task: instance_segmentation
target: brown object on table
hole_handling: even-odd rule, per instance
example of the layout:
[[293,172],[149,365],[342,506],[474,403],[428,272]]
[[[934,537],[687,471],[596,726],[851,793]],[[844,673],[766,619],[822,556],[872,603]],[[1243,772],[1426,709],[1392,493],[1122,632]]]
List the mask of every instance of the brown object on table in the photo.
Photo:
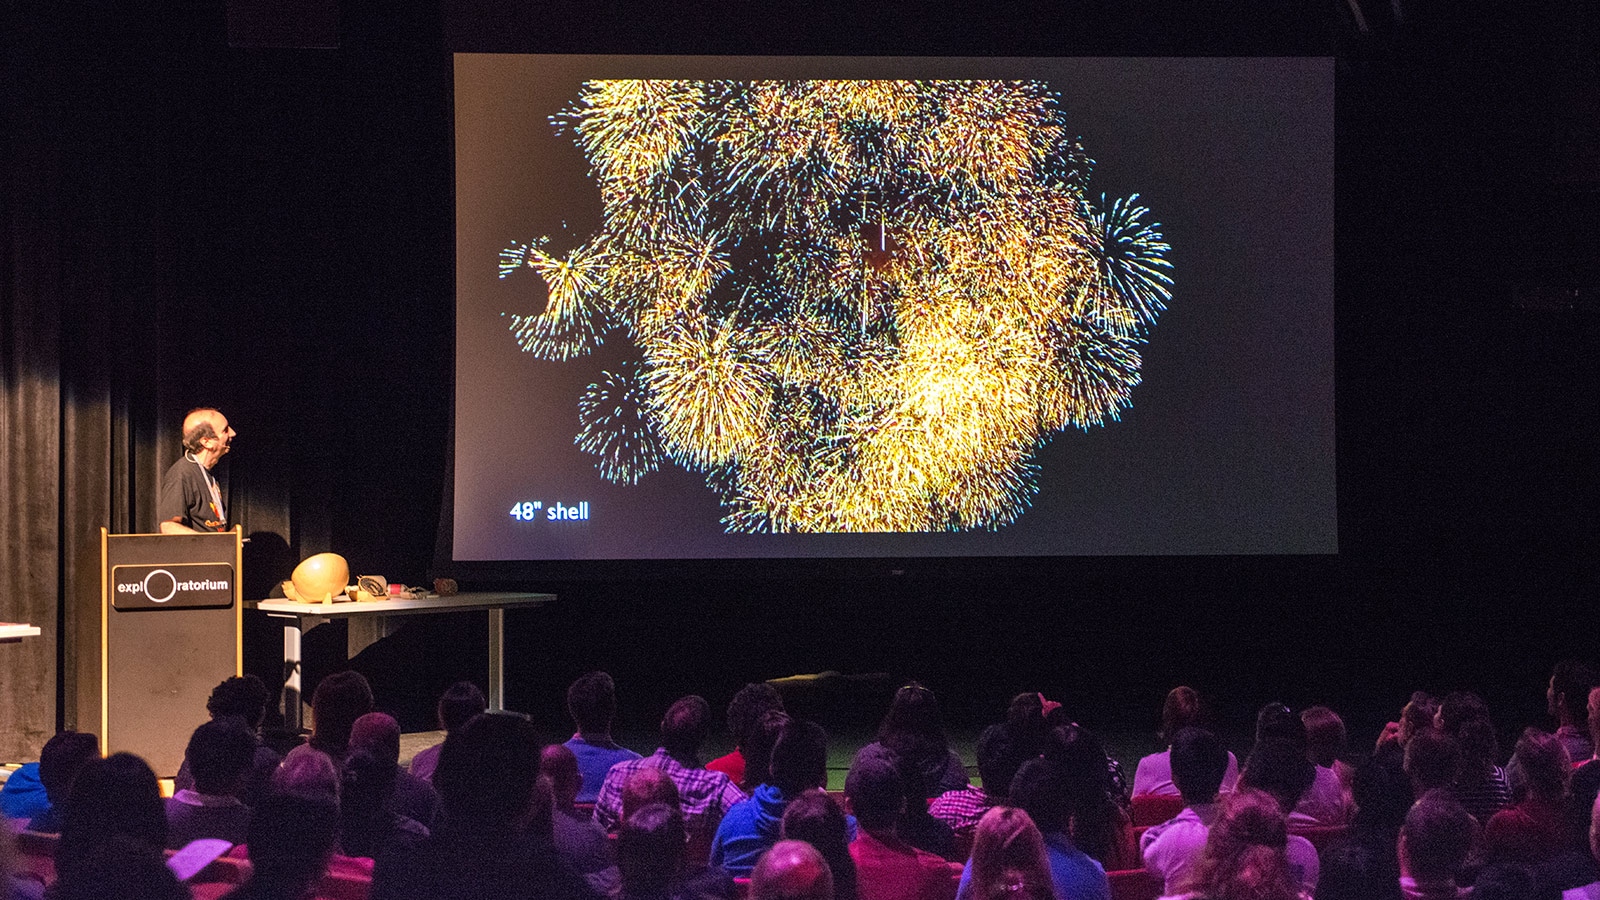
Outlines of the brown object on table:
[[434,592],[440,596],[453,596],[459,593],[459,587],[457,583],[454,579],[446,578],[436,578],[434,581]]

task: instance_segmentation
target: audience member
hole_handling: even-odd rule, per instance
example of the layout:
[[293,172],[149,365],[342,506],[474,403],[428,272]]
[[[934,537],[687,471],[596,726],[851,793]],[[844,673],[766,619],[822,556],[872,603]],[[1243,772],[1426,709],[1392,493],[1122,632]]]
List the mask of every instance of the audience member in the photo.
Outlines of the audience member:
[[1378,849],[1362,842],[1350,841],[1336,843],[1321,853],[1321,872],[1316,889],[1316,900],[1401,900],[1396,854],[1394,848]]
[[[268,788],[274,771],[283,758],[281,753],[263,740],[262,729],[271,695],[260,678],[252,674],[225,679],[214,688],[207,701],[207,710],[212,721],[235,719],[251,735],[254,746],[251,766],[243,785],[238,792],[239,799],[247,806],[253,806]],[[186,757],[174,779],[175,790],[191,789],[195,786],[189,763]],[[300,743],[296,735],[293,742]]]
[[961,788],[970,783],[965,768],[958,755],[949,748],[937,699],[932,691],[913,681],[897,691],[879,728],[876,741],[863,749],[882,747],[893,751],[897,756],[902,773],[913,787],[922,785],[924,801],[944,792]]
[[1238,786],[1266,792],[1276,799],[1283,810],[1295,810],[1306,790],[1310,788],[1315,779],[1314,766],[1305,755],[1304,745],[1282,737],[1268,737],[1258,740],[1245,762]]
[[98,737],[94,734],[68,730],[60,732],[48,740],[42,749],[37,767],[37,775],[48,801],[48,808],[34,816],[28,823],[29,830],[45,833],[59,833],[73,783],[86,764],[100,756]]
[[1065,785],[1070,804],[1070,831],[1074,844],[1101,863],[1107,870],[1136,869],[1140,864],[1137,842],[1129,815],[1115,800],[1108,789],[1106,762],[1108,758],[1100,739],[1088,730],[1076,725],[1068,725],[1054,730],[1047,754]]
[[341,790],[338,803],[340,816],[340,849],[348,856],[376,859],[390,853],[413,851],[430,833],[429,828],[412,818],[395,811],[393,802],[394,786],[399,770],[386,756],[379,757],[370,749],[353,745],[342,769]]
[[1478,874],[1473,883],[1471,896],[1476,900],[1545,900],[1545,896],[1532,870],[1525,866],[1507,863],[1497,863],[1485,867]]
[[682,817],[675,804],[652,803],[633,811],[625,819],[618,833],[616,851],[621,878],[620,897],[625,900],[727,900],[735,895],[733,879],[720,869],[706,868],[693,877],[686,874],[685,859],[686,834]]
[[1457,886],[1457,877],[1472,847],[1477,829],[1472,816],[1449,792],[1434,790],[1422,795],[1408,813],[1401,831],[1398,847],[1398,859],[1401,873],[1400,884],[1403,896],[1409,900],[1452,900],[1470,895],[1470,888]]
[[[1180,686],[1170,690],[1164,702],[1161,716],[1162,724],[1158,736],[1168,749],[1142,757],[1137,764],[1132,791],[1133,795],[1177,796],[1181,793],[1173,779],[1170,759],[1171,743],[1180,730],[1190,727],[1203,727],[1203,710],[1199,693],[1190,687]],[[1221,785],[1222,792],[1232,792],[1238,778],[1238,761],[1232,752],[1227,752],[1228,766]]]
[[[828,865],[834,881],[834,900],[856,900],[860,896],[857,869],[852,855],[854,824],[837,802],[819,788],[813,788],[797,796],[785,809],[781,830],[784,840],[802,840],[817,849]],[[944,866],[947,895],[953,892],[953,882],[949,877],[949,867]]]
[[748,683],[734,695],[727,708],[727,725],[729,733],[735,742],[735,747],[731,752],[706,764],[707,770],[723,772],[746,793],[753,792],[765,776],[766,767],[758,760],[753,772],[746,766],[749,761],[746,745],[748,735],[760,725],[764,714],[773,710],[784,712],[784,706],[781,696],[772,684],[765,682]]
[[827,863],[816,849],[804,841],[783,840],[766,852],[753,870],[749,891],[749,900],[833,900],[834,894],[832,875]]
[[1013,697],[1008,705],[1005,717],[1005,724],[1011,735],[1011,739],[1017,753],[1024,759],[1030,759],[1043,753],[1050,729],[1046,719],[1046,702],[1042,694],[1037,692],[1024,692]]
[[681,811],[680,797],[675,783],[662,769],[645,767],[637,770],[629,776],[623,787],[621,800],[622,818],[626,819],[643,806],[655,803],[666,804]]
[[1056,889],[1042,835],[1026,812],[1011,806],[996,806],[984,814],[975,830],[972,854],[964,877],[970,884],[966,895],[974,900],[1062,900]]
[[384,712],[371,712],[361,716],[352,725],[348,744],[350,752],[365,750],[374,757],[387,762],[395,768],[394,786],[390,798],[390,809],[431,829],[435,825],[439,807],[439,796],[430,782],[411,773],[399,765],[400,745],[400,726],[395,718]]
[[744,778],[751,785],[747,792],[751,792],[770,777],[771,754],[779,736],[791,720],[790,716],[782,710],[767,710],[746,733],[742,752],[745,761]]
[[[744,799],[744,795],[725,773],[706,771],[699,761],[699,751],[709,729],[709,707],[703,698],[691,695],[674,702],[661,721],[661,745],[651,756],[619,762],[610,768],[599,791],[594,812],[595,821],[610,832],[620,824],[622,787],[635,772],[645,768],[660,768],[672,779],[678,790],[680,807],[692,840],[704,841],[714,834],[727,810]],[[582,770],[584,755],[575,749]]]
[[[577,728],[576,734],[564,744],[575,753],[583,783],[576,802],[591,803],[596,802],[611,768],[618,763],[639,760],[641,755],[619,745],[612,739],[611,730],[616,710],[615,685],[610,675],[602,671],[592,671],[581,676],[570,685],[567,692],[567,709]],[[602,815],[598,820],[607,829],[613,829],[617,822]],[[698,742],[693,752],[698,754]]]
[[1183,809],[1172,819],[1149,828],[1139,837],[1144,868],[1165,881],[1164,893],[1173,894],[1203,851],[1208,833],[1220,813],[1219,792],[1229,765],[1229,755],[1212,732],[1193,727],[1183,727],[1169,736],[1168,762],[1169,776],[1178,789],[1184,803]]
[[584,879],[597,894],[614,898],[620,890],[621,879],[607,834],[594,822],[588,811],[580,813],[575,807],[575,798],[581,786],[581,777],[575,755],[564,744],[549,744],[542,749],[540,764],[541,775],[549,781],[553,804],[552,835],[559,857]]
[[[481,690],[471,681],[462,681],[454,684],[442,694],[436,708],[437,722],[446,735],[458,728],[473,717],[487,710],[487,702]],[[431,782],[443,741],[416,752],[408,769],[412,775]]]
[[[156,775],[142,759],[126,752],[91,761],[83,767],[71,788],[55,857],[58,896],[97,897],[128,896],[112,881],[120,871],[133,875],[148,868],[141,862],[152,853],[158,861],[167,842],[167,823]],[[107,848],[118,838],[129,841],[129,847],[116,846],[109,856]],[[159,888],[166,884],[159,877],[153,882],[140,882]]]
[[1402,823],[1413,802],[1411,782],[1404,772],[1401,759],[1395,753],[1377,753],[1356,770],[1352,786],[1356,807],[1347,841],[1335,846],[1335,851],[1321,856],[1320,876],[1315,887],[1319,900],[1359,899],[1394,900],[1400,896],[1398,863],[1396,849]]
[[[341,808],[325,796],[307,796],[271,791],[259,803],[250,824],[248,842],[252,874],[241,888],[228,896],[228,900],[301,900],[309,896],[328,868],[340,833]],[[371,760],[364,752],[356,755]]]
[[[1600,754],[1585,758],[1574,758],[1573,762],[1577,767],[1571,774],[1569,785],[1571,820],[1579,834],[1587,832],[1590,809],[1596,796],[1600,794]],[[1600,734],[1600,686],[1591,689],[1587,699],[1587,721],[1592,743],[1600,747],[1600,740],[1595,740]]]
[[164,806],[168,827],[168,847],[178,849],[199,838],[221,839],[233,844],[245,843],[252,811],[238,796],[252,767],[256,746],[254,737],[241,721],[231,716],[198,725],[187,745],[185,759],[190,765],[194,787],[177,790]]
[[[1315,765],[1311,760],[1307,731],[1303,719],[1281,703],[1268,703],[1258,714],[1256,736],[1258,746],[1267,741],[1285,742],[1295,747],[1306,758],[1305,775],[1307,780],[1294,805],[1283,807],[1289,811],[1288,820],[1292,826],[1334,826],[1346,824],[1349,816],[1348,800],[1343,784],[1332,770]],[[1275,798],[1283,802],[1284,797],[1275,792]],[[1291,774],[1287,769],[1280,774],[1286,777]]]
[[[1591,803],[1590,816],[1590,824],[1587,831],[1590,858],[1600,863],[1600,797]],[[1600,900],[1600,870],[1596,870],[1594,880],[1584,884],[1565,890],[1561,900]]]
[[1453,794],[1460,779],[1463,762],[1459,746],[1454,738],[1436,729],[1430,728],[1417,732],[1405,746],[1403,761],[1404,771],[1410,782],[1413,795],[1418,798],[1432,790],[1447,790]]
[[0,816],[19,822],[28,821],[48,811],[51,805],[46,792],[39,778],[39,762],[27,762],[13,770],[0,786]]
[[[477,716],[447,737],[434,778],[444,804],[439,826],[414,854],[378,861],[372,885],[372,900],[395,898],[450,900],[473,898],[578,898],[592,895],[587,885],[559,860],[552,837],[548,792],[538,791],[541,744],[531,723],[516,714],[490,713]],[[535,799],[546,805],[541,811]]]
[[[1051,762],[1042,757],[1026,762],[1019,770],[1012,782],[1012,801],[1026,813],[1041,833],[1052,880],[1059,896],[1075,900],[1110,900],[1109,883],[1102,865],[1074,844],[1070,835],[1072,800],[1069,787]],[[973,866],[969,863],[963,873],[957,896],[958,900],[971,899]]]
[[1579,661],[1568,659],[1557,663],[1552,672],[1547,692],[1547,708],[1549,715],[1558,721],[1558,728],[1555,734],[1574,762],[1586,761],[1595,755],[1596,747],[1589,733],[1587,717],[1587,702],[1591,689],[1600,683],[1600,679],[1593,668]]
[[771,752],[769,773],[749,798],[734,804],[722,819],[713,839],[710,860],[712,865],[720,866],[736,877],[748,875],[764,852],[779,840],[784,807],[804,790],[825,786],[827,777],[827,734],[818,724],[801,720],[790,720],[783,728]]
[[1386,723],[1375,744],[1374,756],[1400,758],[1411,739],[1417,732],[1433,729],[1439,703],[1436,698],[1424,691],[1415,691],[1402,709],[1399,720]]
[[111,898],[135,900],[189,900],[190,893],[166,866],[163,852],[146,841],[123,833],[112,833],[102,840],[82,848],[70,867],[62,867],[59,854],[57,860],[58,880],[44,895],[52,900],[107,900]]
[[1567,828],[1566,792],[1571,769],[1570,760],[1559,736],[1528,727],[1517,742],[1508,772],[1517,805],[1495,813],[1484,826],[1482,855],[1487,863],[1508,863],[1532,866],[1548,861],[1570,846],[1575,836]]
[[329,674],[318,683],[312,697],[313,730],[309,740],[310,746],[327,754],[336,765],[342,762],[347,753],[351,729],[358,718],[372,711],[374,700],[370,686],[365,677],[352,669]]
[[1344,760],[1348,747],[1348,737],[1344,722],[1335,711],[1325,706],[1314,706],[1300,712],[1306,731],[1308,756],[1319,769],[1318,776],[1319,781],[1326,779],[1320,770],[1325,769],[1331,770],[1341,789],[1340,805],[1347,811],[1352,810],[1351,789],[1355,768]]
[[855,866],[862,900],[916,900],[950,894],[954,884],[948,864],[940,857],[912,847],[897,836],[896,826],[907,800],[902,777],[894,765],[884,756],[871,756],[856,760],[845,781],[846,800],[859,825],[857,837],[849,846],[849,854]]
[[1287,855],[1288,834],[1286,818],[1276,800],[1269,794],[1249,788],[1246,782],[1250,765],[1247,761],[1238,792],[1223,800],[1221,813],[1210,832],[1203,852],[1183,887],[1184,893],[1173,896],[1198,900],[1305,900],[1311,896],[1294,872]]
[[1486,822],[1494,813],[1511,805],[1513,799],[1505,769],[1497,764],[1498,750],[1496,731],[1484,702],[1476,694],[1458,691],[1446,696],[1440,705],[1435,721],[1436,728],[1454,739],[1461,750],[1462,766],[1454,786],[1454,796],[1479,823]]
[[340,798],[342,780],[338,768],[327,754],[308,745],[303,745],[290,751],[274,774],[271,784],[272,790],[304,797],[328,799],[337,804]]
[[989,809],[1007,802],[1011,780],[1025,759],[1017,750],[1012,731],[1005,723],[988,726],[979,736],[975,750],[981,784],[943,793],[930,804],[928,814],[949,826],[957,837],[969,837],[974,833],[977,823]]

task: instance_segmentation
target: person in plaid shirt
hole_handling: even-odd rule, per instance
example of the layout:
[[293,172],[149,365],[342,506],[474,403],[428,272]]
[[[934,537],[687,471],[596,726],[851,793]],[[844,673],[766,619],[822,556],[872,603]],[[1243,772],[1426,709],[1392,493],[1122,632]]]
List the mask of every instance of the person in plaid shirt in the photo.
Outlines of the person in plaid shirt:
[[1013,776],[1025,760],[1018,752],[1008,727],[998,723],[984,730],[976,744],[976,756],[982,787],[969,786],[943,793],[930,804],[929,814],[950,826],[958,837],[973,835],[980,818],[991,808],[1005,803]]
[[594,821],[608,831],[615,831],[622,822],[622,789],[632,775],[643,768],[659,768],[672,780],[678,789],[685,825],[690,835],[708,837],[715,832],[723,816],[732,805],[745,799],[745,794],[725,774],[704,769],[698,758],[699,750],[709,731],[710,711],[708,703],[702,697],[691,695],[674,702],[661,721],[661,745],[654,754],[640,759],[616,763],[608,772],[598,794],[594,811]]

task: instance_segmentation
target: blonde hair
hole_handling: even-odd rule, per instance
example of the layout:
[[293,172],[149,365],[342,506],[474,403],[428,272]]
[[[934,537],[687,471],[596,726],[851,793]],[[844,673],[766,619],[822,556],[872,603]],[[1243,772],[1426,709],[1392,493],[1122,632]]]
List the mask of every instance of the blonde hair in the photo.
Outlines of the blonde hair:
[[1016,807],[996,806],[984,814],[977,825],[970,864],[973,900],[1058,900],[1047,859],[1042,834],[1025,811]]

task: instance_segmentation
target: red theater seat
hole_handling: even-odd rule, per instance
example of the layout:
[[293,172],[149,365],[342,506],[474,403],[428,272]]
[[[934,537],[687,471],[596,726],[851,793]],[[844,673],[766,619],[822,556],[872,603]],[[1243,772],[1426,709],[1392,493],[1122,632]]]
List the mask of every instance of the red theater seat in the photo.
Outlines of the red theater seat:
[[1157,900],[1162,894],[1164,884],[1161,878],[1142,869],[1122,870],[1107,872],[1112,900]]
[[1176,796],[1145,794],[1131,797],[1131,814],[1132,824],[1137,827],[1161,824],[1181,812],[1184,805],[1181,797]]

